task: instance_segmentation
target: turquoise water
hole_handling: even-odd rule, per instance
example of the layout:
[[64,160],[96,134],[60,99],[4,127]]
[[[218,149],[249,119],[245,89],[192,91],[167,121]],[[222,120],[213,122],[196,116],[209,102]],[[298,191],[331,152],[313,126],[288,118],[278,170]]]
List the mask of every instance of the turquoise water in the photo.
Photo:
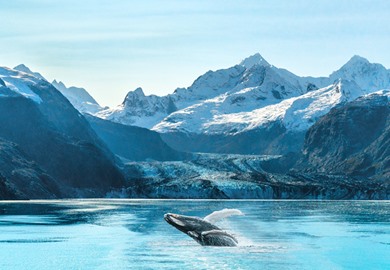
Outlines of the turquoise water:
[[[153,200],[60,200],[56,201],[0,202],[0,269],[390,269],[390,201],[243,201]],[[218,226],[235,235],[239,242],[239,247],[203,247],[184,234],[175,229],[164,221],[163,214],[169,212],[203,217],[219,209],[234,208],[241,210],[245,215],[231,217],[219,223]]]

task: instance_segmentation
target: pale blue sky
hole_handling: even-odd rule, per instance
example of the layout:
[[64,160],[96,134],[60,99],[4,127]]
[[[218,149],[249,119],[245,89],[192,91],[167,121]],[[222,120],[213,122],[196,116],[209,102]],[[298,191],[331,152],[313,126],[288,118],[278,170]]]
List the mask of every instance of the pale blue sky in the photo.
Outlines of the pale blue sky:
[[0,0],[0,37],[0,65],[12,67],[22,63],[41,73],[50,80],[59,79],[66,84],[84,87],[103,105],[115,105],[121,103],[127,92],[141,86],[147,94],[161,95],[173,92],[174,88],[188,86],[200,75],[207,71],[232,66],[248,56],[258,52],[270,63],[287,69],[299,75],[325,76],[337,69],[356,53],[374,62],[378,62],[390,69],[390,1],[304,0],[253,1],[205,0],[172,0],[168,1],[146,0],[140,1],[92,0]]

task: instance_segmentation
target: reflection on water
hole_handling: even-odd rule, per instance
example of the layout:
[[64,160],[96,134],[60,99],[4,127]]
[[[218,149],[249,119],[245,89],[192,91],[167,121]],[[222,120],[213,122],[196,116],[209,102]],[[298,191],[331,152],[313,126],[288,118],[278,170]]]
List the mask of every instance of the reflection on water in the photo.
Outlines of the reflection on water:
[[[211,201],[171,200],[59,200],[57,201],[0,202],[0,269],[390,269],[390,201]],[[167,224],[162,217],[168,212],[205,217],[212,212],[224,208],[236,208],[241,210],[246,216],[234,216],[220,222],[218,226],[235,235],[239,242],[239,247],[202,247],[190,238]]]

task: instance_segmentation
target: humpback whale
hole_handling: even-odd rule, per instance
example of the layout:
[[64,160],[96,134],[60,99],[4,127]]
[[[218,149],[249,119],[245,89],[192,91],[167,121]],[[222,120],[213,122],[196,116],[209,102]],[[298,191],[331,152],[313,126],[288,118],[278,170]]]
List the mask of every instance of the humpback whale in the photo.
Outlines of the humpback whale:
[[168,213],[164,215],[164,219],[171,225],[180,231],[186,234],[192,238],[196,241],[201,245],[206,246],[237,246],[238,242],[236,238],[230,234],[220,229],[220,228],[213,224],[214,223],[223,218],[233,215],[242,215],[241,211],[234,209],[225,209],[220,211],[216,211],[202,219],[203,218],[192,216],[187,216],[176,214]]

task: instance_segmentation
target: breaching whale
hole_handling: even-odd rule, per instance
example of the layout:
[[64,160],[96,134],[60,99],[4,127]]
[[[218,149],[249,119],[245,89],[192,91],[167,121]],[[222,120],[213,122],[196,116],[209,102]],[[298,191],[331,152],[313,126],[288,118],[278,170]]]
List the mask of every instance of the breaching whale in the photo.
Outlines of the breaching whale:
[[171,225],[177,229],[191,237],[201,245],[206,246],[237,246],[238,242],[236,238],[230,234],[220,229],[220,228],[213,224],[214,223],[223,218],[233,215],[242,215],[241,211],[234,209],[225,209],[220,211],[216,211],[202,219],[203,218],[192,216],[187,216],[176,214],[168,213],[164,215],[164,219]]

